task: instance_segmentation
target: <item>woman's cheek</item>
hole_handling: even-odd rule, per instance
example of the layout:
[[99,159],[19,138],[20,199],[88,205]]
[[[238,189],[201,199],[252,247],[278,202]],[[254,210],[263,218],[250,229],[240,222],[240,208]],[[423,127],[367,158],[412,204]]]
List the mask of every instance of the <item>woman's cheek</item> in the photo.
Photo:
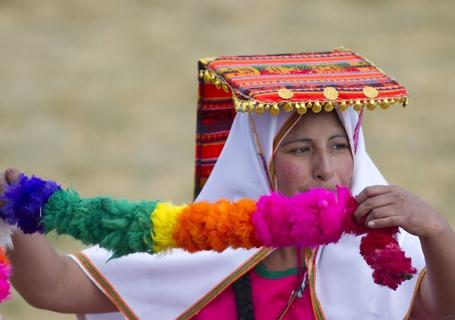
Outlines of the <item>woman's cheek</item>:
[[342,160],[337,162],[337,172],[338,178],[341,184],[349,187],[352,179],[354,166],[352,157],[349,153],[349,155],[345,156]]
[[302,164],[298,162],[291,159],[281,159],[276,165],[275,167],[278,185],[278,191],[290,196],[302,191],[302,189],[305,189],[304,182],[307,175]]

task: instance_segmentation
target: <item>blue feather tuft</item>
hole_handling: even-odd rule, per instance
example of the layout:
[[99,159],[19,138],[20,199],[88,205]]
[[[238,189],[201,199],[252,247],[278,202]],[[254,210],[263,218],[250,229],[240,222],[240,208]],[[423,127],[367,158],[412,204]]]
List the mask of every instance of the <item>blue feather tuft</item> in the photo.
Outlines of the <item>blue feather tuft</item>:
[[59,185],[53,181],[46,181],[33,176],[29,178],[21,173],[19,178],[19,182],[7,188],[0,200],[4,201],[5,204],[0,213],[0,217],[7,223],[12,225],[16,225],[25,233],[31,234],[38,231],[42,233],[44,231],[44,227],[41,222],[41,214],[43,207],[47,202],[50,196],[56,191],[60,189]]

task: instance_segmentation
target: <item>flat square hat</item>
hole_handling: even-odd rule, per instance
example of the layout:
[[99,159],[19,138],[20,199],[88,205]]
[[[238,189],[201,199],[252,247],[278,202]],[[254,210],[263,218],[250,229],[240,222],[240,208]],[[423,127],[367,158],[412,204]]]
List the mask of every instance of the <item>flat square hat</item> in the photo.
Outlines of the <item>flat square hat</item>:
[[281,112],[296,112],[302,115],[310,110],[317,113],[323,111],[330,112],[336,108],[343,112],[351,107],[358,111],[364,109],[373,110],[378,107],[385,109],[394,104],[407,105],[408,97],[406,89],[394,79],[363,57],[352,51],[344,49],[336,49],[331,51],[287,54],[224,56],[201,59],[199,63],[199,94],[197,116],[195,196],[199,192],[207,179],[223,147],[236,112],[253,112],[259,114],[268,112],[275,116]]

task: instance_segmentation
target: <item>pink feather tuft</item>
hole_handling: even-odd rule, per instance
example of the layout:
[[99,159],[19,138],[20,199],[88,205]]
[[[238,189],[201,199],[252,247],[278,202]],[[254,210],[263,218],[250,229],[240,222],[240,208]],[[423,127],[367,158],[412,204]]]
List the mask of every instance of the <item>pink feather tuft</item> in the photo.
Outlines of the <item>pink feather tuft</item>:
[[11,275],[12,269],[8,259],[7,259],[6,255],[6,251],[5,249],[0,247],[0,303],[9,298],[10,296],[10,292],[11,288],[9,282],[9,276]]
[[288,206],[289,198],[283,195],[277,193],[273,193],[270,195],[261,197],[257,203],[257,207],[255,213],[253,213],[252,218],[253,225],[255,226],[258,239],[266,246],[288,246],[288,240],[286,235],[289,234],[290,228],[288,213]]
[[283,246],[314,247],[323,244],[337,242],[340,238],[343,232],[347,218],[352,216],[355,206],[355,201],[350,194],[349,190],[344,187],[337,187],[337,193],[323,189],[312,189],[307,192],[299,194],[293,197],[288,197],[275,193],[260,198],[257,204],[257,209],[251,218],[256,229],[258,239],[266,246],[285,247]]
[[399,231],[397,227],[375,230],[371,230],[366,236],[362,237],[360,248],[360,252],[367,264],[374,270],[373,275],[375,283],[387,286],[395,291],[403,281],[413,278],[411,277],[418,272],[412,265],[411,258],[406,257],[395,238],[395,234]]

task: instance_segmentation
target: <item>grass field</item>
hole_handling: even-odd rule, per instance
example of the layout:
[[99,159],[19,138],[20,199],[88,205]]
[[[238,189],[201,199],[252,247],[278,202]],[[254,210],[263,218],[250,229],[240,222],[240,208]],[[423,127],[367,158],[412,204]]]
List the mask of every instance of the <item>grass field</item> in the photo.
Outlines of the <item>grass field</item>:
[[[290,52],[331,49],[342,45],[356,50],[399,79],[410,91],[409,107],[367,113],[365,123],[369,151],[390,183],[401,185],[430,202],[454,225],[455,189],[455,108],[455,43],[452,38],[455,25],[455,1],[299,1],[295,0],[211,1],[117,1],[2,0],[0,6],[0,168],[15,166],[28,173],[55,179],[64,185],[76,188],[84,196],[104,194],[132,199],[155,198],[189,202],[192,196],[196,92],[197,85],[196,62],[199,57],[227,54]],[[33,309],[16,296],[11,301],[0,306],[0,314],[7,320],[37,319],[73,319],[70,315],[65,316]],[[79,250],[83,246],[67,238],[50,236],[61,253]]]

